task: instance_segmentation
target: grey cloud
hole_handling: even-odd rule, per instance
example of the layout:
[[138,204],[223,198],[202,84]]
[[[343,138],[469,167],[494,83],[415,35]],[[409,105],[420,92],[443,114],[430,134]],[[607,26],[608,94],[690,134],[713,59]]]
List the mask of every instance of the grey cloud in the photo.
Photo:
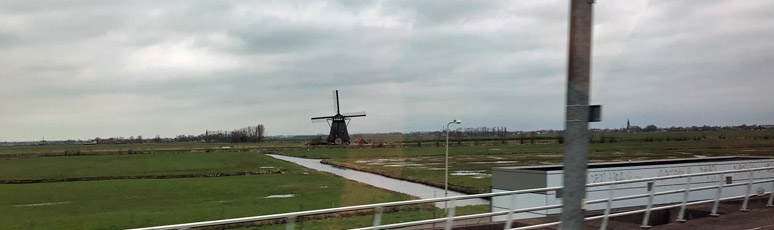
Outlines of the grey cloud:
[[[197,133],[205,129],[229,129],[260,122],[267,124],[270,134],[304,134],[324,132],[325,127],[310,124],[308,118],[330,112],[330,90],[341,89],[348,111],[368,110],[368,118],[357,120],[352,132],[438,130],[438,120],[462,118],[467,126],[508,126],[512,130],[525,129],[562,128],[566,65],[567,1],[336,1],[311,3],[304,1],[217,2],[155,1],[116,2],[112,1],[53,2],[7,1],[0,3],[0,18],[10,18],[0,23],[0,51],[0,88],[0,124],[8,129],[0,133],[0,140],[22,140],[43,137],[58,139],[115,136]],[[774,105],[770,102],[774,56],[774,45],[767,41],[774,36],[774,26],[768,15],[774,4],[760,1],[653,1],[599,2],[595,5],[597,31],[592,82],[592,102],[603,104],[605,121],[595,127],[617,127],[629,117],[635,122],[668,125],[773,123]]]

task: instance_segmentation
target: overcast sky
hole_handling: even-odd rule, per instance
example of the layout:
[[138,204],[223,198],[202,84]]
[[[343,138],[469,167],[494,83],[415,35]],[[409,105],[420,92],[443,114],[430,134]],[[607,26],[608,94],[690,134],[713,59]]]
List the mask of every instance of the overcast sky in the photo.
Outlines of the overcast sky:
[[[0,140],[83,139],[98,137],[198,134],[208,130],[227,130],[263,123],[269,135],[328,133],[327,124],[311,123],[309,117],[333,115],[332,90],[340,90],[342,112],[367,111],[367,117],[352,119],[350,133],[399,131],[438,130],[450,119],[463,119],[461,127],[507,126],[509,130],[563,129],[569,0],[423,1],[101,1],[3,1],[0,7]],[[623,128],[628,117],[634,125],[654,124],[660,126],[774,124],[774,1],[730,0],[632,0],[620,1],[596,0],[591,102],[603,105],[603,120],[592,127]]]

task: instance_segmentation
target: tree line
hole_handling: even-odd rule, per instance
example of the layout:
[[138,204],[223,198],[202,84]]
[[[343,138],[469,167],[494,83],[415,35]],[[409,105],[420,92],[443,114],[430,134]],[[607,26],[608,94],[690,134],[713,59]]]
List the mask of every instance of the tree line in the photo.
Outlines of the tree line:
[[230,142],[234,143],[247,142],[262,142],[265,138],[265,127],[262,123],[255,126],[250,126],[229,131],[213,131],[207,130],[204,134],[194,135],[179,135],[174,138],[159,137],[158,135],[153,138],[143,138],[143,136],[139,135],[137,137],[131,136],[129,138],[119,137],[103,138],[97,137],[90,143],[95,144],[119,144],[142,143],[155,143],[178,142],[190,142],[194,141],[205,142]]

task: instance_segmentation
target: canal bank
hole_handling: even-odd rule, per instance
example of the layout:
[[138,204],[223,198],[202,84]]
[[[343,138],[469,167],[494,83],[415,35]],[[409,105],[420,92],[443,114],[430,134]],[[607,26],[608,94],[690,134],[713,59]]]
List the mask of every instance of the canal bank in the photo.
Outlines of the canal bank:
[[[377,174],[350,169],[337,167],[327,164],[323,164],[321,159],[310,159],[271,154],[267,154],[268,156],[300,165],[307,168],[329,173],[343,177],[347,179],[371,185],[375,187],[381,188],[413,196],[418,197],[422,199],[444,197],[444,189],[413,182],[396,179]],[[461,200],[456,202],[457,206],[478,205],[489,204],[489,201],[482,199],[471,199],[467,200]],[[458,196],[467,194],[454,191],[449,191],[447,196]],[[444,208],[444,203],[440,202],[435,204],[438,208]]]

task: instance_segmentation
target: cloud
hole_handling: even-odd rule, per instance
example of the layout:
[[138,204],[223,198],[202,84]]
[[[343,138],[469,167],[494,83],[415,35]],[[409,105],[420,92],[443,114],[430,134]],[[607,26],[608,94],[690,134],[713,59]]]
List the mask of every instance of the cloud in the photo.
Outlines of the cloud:
[[[368,117],[351,121],[351,132],[372,132],[436,130],[447,120],[462,119],[465,126],[508,126],[512,131],[563,127],[567,50],[567,1],[277,1],[241,2],[135,1],[118,3],[111,1],[4,1],[0,3],[0,103],[0,140],[67,139],[119,136],[197,134],[205,130],[238,128],[263,122],[269,135],[327,133],[326,125],[310,123],[309,117],[331,114],[330,91],[340,89],[344,111],[368,111]],[[622,2],[596,2],[591,103],[603,104],[603,122],[592,124],[596,127],[621,127],[629,117],[634,124],[679,125],[774,123],[771,85],[774,59],[774,22],[768,19],[774,3],[762,1],[698,0],[683,1],[637,0]]]

